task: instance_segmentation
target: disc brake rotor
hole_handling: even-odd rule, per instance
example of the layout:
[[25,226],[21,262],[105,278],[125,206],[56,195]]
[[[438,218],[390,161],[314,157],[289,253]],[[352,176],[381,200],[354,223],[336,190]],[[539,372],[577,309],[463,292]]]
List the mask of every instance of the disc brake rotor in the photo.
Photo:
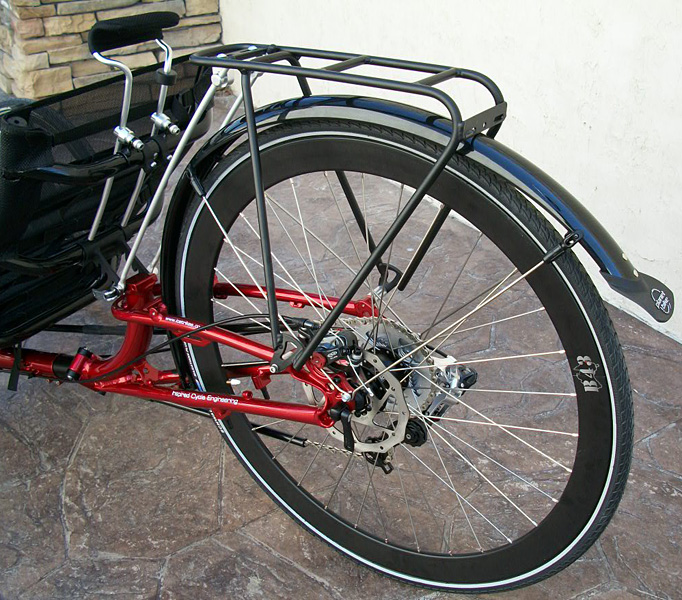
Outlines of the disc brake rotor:
[[[355,452],[367,452],[384,453],[404,441],[406,429],[410,416],[409,408],[405,393],[414,393],[417,400],[415,408],[424,404],[432,395],[432,390],[418,396],[418,391],[412,390],[420,382],[413,382],[414,377],[422,378],[411,373],[407,383],[399,381],[409,371],[385,372],[380,376],[382,385],[371,387],[383,389],[381,393],[368,394],[369,406],[362,416],[353,415],[351,419],[356,440]],[[410,353],[419,343],[418,338],[399,324],[387,319],[383,319],[376,336],[376,340],[372,339],[374,332],[374,322],[370,319],[357,318],[343,320],[353,330],[362,344],[369,339],[362,358],[363,365],[371,372],[378,373],[386,368],[386,360],[390,360],[389,364]],[[426,347],[405,358],[405,365],[418,365],[428,379],[423,380],[429,382],[436,371]],[[311,404],[319,404],[312,387],[304,385],[304,390]],[[329,430],[330,435],[342,442],[344,433],[332,426]],[[378,422],[383,412],[387,415],[383,422]]]

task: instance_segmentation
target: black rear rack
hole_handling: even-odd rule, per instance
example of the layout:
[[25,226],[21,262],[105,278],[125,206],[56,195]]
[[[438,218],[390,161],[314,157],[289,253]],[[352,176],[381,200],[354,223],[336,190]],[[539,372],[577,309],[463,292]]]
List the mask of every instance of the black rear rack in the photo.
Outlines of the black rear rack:
[[[264,191],[261,171],[257,129],[251,89],[254,75],[269,73],[296,77],[304,96],[311,95],[308,79],[315,79],[356,85],[434,98],[446,107],[452,122],[452,133],[442,152],[359,271],[307,345],[292,356],[284,357],[285,344],[279,329],[278,309],[274,293],[267,293],[272,341],[275,354],[270,367],[272,372],[278,372],[290,366],[299,371],[318,346],[369,274],[381,261],[384,253],[464,140],[487,130],[489,136],[495,136],[506,114],[506,104],[497,85],[487,76],[471,70],[396,59],[313,49],[268,45],[236,44],[191,55],[191,61],[202,66],[220,69],[234,69],[240,71],[246,123],[253,172],[266,290],[274,290],[274,275],[271,256]],[[449,95],[432,86],[454,78],[470,80],[483,85],[492,96],[495,103],[493,107],[464,121],[457,105]],[[412,82],[357,74],[349,72],[365,65],[414,72],[420,77]],[[316,68],[302,67],[301,59],[322,59],[330,62],[325,66]],[[224,78],[225,72],[218,71],[214,76],[216,87]],[[195,190],[205,199],[205,191],[197,180]]]
[[[434,98],[446,107],[453,123],[453,136],[443,152],[449,160],[459,143],[484,131],[492,138],[496,135],[506,115],[507,105],[499,88],[489,77],[471,70],[411,61],[331,51],[269,45],[233,44],[196,53],[189,58],[192,62],[204,66],[236,69],[243,73],[272,73],[297,77],[303,96],[313,95],[307,79],[317,79],[414,94]],[[84,165],[72,164],[60,164],[8,173],[12,178],[23,178],[75,185],[90,185],[143,162],[143,155],[131,149],[127,155],[120,153]],[[456,77],[479,83],[487,89],[496,104],[464,121],[457,105],[449,95],[433,86]],[[364,65],[368,65],[414,72],[422,76],[415,83],[349,73]],[[300,61],[307,58],[328,60],[330,64],[320,68],[302,67]]]
[[[233,44],[196,53],[189,57],[191,61],[202,66],[235,69],[243,73],[271,73],[297,77],[303,96],[312,95],[308,80],[315,79],[420,95],[435,99],[445,106],[452,120],[453,130],[452,138],[445,151],[450,157],[460,142],[486,130],[488,136],[495,137],[506,115],[507,105],[499,88],[492,79],[479,72],[467,69],[375,56],[323,50],[283,46],[251,44]],[[495,106],[464,120],[456,103],[449,95],[433,86],[452,79],[466,79],[480,84],[491,94]],[[413,72],[421,77],[415,81],[409,82],[387,78],[363,75],[349,72],[365,65]],[[329,61],[328,65],[315,68],[301,66],[301,59],[320,59]]]

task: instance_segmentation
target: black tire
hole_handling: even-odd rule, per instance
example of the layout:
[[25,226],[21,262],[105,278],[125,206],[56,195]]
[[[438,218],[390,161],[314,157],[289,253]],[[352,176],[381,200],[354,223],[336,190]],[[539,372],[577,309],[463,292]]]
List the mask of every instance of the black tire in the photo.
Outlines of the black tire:
[[[289,433],[308,438],[308,445],[291,458],[293,445],[259,434],[252,426],[265,422],[235,414],[218,425],[229,446],[267,493],[296,521],[346,555],[385,574],[413,584],[459,592],[495,591],[528,585],[558,572],[584,553],[606,527],[622,495],[630,463],[633,424],[631,395],[625,362],[610,319],[588,276],[571,252],[540,268],[502,296],[509,301],[494,313],[497,326],[479,326],[451,347],[461,356],[475,353],[478,381],[446,414],[462,416],[457,422],[420,417],[430,441],[419,447],[396,446],[393,458],[396,467],[391,474],[374,474],[378,463],[343,453],[341,442],[309,429],[300,435],[298,423],[276,425]],[[424,261],[425,275],[415,275],[400,306],[427,324],[449,288],[449,277],[474,260],[463,299],[468,300],[500,278],[481,274],[507,261],[525,274],[561,237],[516,189],[479,164],[457,155],[430,191],[434,200],[423,200],[424,210],[443,202],[462,218],[448,221]],[[394,213],[396,191],[381,187],[386,179],[416,188],[440,149],[432,143],[391,130],[349,122],[318,121],[279,126],[260,136],[265,187],[272,190],[290,178],[293,195],[307,184],[311,192],[303,209],[331,220],[337,208],[320,194],[335,188],[324,172],[367,173],[353,178],[377,188],[374,231],[385,230]],[[219,162],[206,182],[210,203],[221,227],[197,197],[189,204],[178,246],[175,300],[183,316],[206,322],[215,320],[212,286],[216,266],[242,281],[240,261],[225,258],[224,230],[253,255],[259,246],[238,217],[253,214],[253,182],[247,147],[241,146]],[[196,386],[207,391],[226,391],[225,351],[213,346],[185,346]],[[332,254],[320,244],[322,258],[309,260],[320,272],[329,265],[328,285],[339,296],[348,282],[338,282]],[[547,442],[559,458],[548,466],[524,440],[521,451],[507,448],[532,435]],[[559,360],[533,356],[535,341],[557,340]],[[512,340],[522,360],[495,363],[495,373],[486,352],[500,356]],[[486,388],[507,383],[525,393],[508,400]],[[525,385],[556,385],[567,392],[533,396]],[[491,425],[485,412],[524,424],[520,435],[513,437],[508,420]],[[530,301],[542,304],[534,312],[506,318],[507,307],[535,306]],[[421,221],[410,221],[403,233],[419,242]],[[481,420],[475,448],[464,421]],[[398,246],[391,262],[408,261],[412,247]],[[330,244],[342,239],[343,228],[324,230]],[[408,379],[404,394],[422,398],[419,388]],[[400,334],[403,325],[385,324],[386,338]],[[492,341],[489,349],[477,347],[481,328]],[[278,253],[285,242],[284,224],[272,247]],[[285,385],[276,401],[298,392],[295,385]],[[230,298],[231,306],[253,313],[243,300]],[[279,260],[293,271],[307,260]],[[563,427],[578,425],[574,432],[552,430],[546,423]],[[493,307],[493,301],[479,310],[481,315]],[[271,232],[279,226],[270,214]],[[471,259],[475,251],[484,252],[481,259]],[[382,511],[390,511],[387,527]],[[503,321],[513,329],[505,335]],[[318,217],[315,226],[328,226]],[[260,280],[263,269],[253,268]],[[414,486],[405,480],[413,474]]]

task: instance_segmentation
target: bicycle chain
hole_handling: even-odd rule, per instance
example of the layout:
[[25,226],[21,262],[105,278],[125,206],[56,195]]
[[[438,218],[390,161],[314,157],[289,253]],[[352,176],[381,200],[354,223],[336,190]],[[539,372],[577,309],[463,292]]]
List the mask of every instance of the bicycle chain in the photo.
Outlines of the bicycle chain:
[[308,439],[305,443],[319,448],[328,450],[332,453],[337,453],[347,455],[354,455],[359,457],[363,457],[363,454],[359,452],[352,452],[345,449],[332,446]]

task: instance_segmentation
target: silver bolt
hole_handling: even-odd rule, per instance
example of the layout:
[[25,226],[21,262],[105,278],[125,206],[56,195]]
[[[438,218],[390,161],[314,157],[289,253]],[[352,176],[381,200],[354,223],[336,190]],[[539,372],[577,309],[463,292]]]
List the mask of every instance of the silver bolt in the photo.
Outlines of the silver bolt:
[[277,373],[278,369],[278,366],[274,363],[270,365],[269,369],[270,373]]
[[350,401],[352,397],[350,393],[346,392],[344,392],[341,397],[342,401],[346,403]]

